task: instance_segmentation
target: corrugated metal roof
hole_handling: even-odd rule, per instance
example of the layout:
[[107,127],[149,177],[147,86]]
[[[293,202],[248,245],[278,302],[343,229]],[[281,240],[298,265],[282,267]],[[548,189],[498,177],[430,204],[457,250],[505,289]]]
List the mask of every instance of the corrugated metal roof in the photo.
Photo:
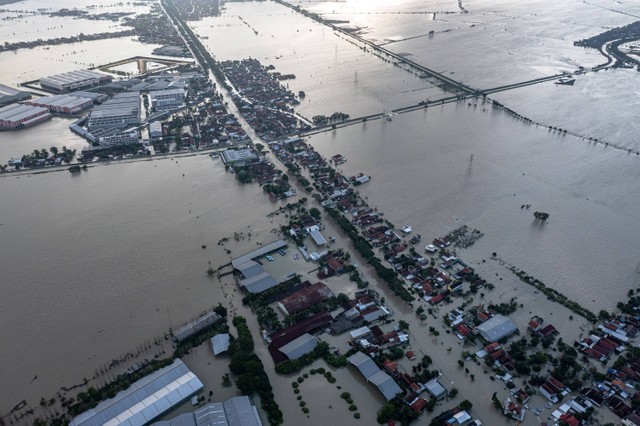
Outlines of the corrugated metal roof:
[[379,367],[375,363],[370,357],[365,354],[361,352],[358,352],[348,358],[348,362],[355,366],[363,375],[367,379],[371,376],[380,371]]
[[215,355],[217,355],[228,350],[230,341],[230,336],[227,332],[222,334],[219,334],[214,336],[211,340],[212,349]]
[[484,338],[491,342],[494,342],[517,331],[516,325],[508,318],[502,315],[498,314],[477,327],[477,329]]
[[250,293],[259,293],[275,286],[279,283],[275,280],[272,276],[266,272],[263,272],[250,278],[244,279],[239,282],[241,286],[245,287]]
[[237,266],[235,269],[242,274],[245,279],[250,278],[259,274],[263,272],[262,266],[256,262],[252,260],[248,260],[248,261]]
[[217,402],[208,404],[192,413],[184,414],[167,421],[159,422],[152,424],[155,426],[263,426],[255,407],[247,396],[240,396],[228,399],[224,402]]
[[240,265],[248,261],[277,250],[287,246],[286,242],[282,240],[278,240],[246,254],[236,258],[231,261],[233,268],[236,268]]
[[95,407],[77,416],[70,422],[70,426],[128,425],[129,426],[144,425],[169,410],[175,405],[194,394],[203,388],[203,384],[188,368],[182,361],[176,359],[172,364],[153,373],[137,381],[124,391],[118,393],[115,397],[102,402]]
[[310,352],[313,351],[318,344],[317,339],[310,334],[306,333],[301,336],[297,338],[283,346],[278,349],[284,354],[291,360],[297,359]]
[[235,397],[229,399],[223,403],[229,426],[263,426],[256,409],[247,396],[243,396],[241,397]]
[[403,392],[399,385],[393,380],[393,378],[383,371],[379,370],[379,371],[368,378],[367,380],[372,383],[377,387],[387,400],[391,400],[398,394]]

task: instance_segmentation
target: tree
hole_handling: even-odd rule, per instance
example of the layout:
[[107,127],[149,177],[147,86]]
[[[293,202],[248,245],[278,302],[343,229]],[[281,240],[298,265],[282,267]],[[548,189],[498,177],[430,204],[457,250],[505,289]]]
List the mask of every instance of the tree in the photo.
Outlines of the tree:
[[400,329],[405,331],[408,330],[409,326],[409,325],[406,321],[402,320],[400,320],[398,324]]
[[466,400],[462,401],[459,405],[459,408],[466,411],[470,411],[472,408],[473,404],[469,401],[465,399]]
[[321,215],[321,214],[320,210],[315,207],[313,207],[309,209],[309,214],[314,218],[318,220],[320,219]]
[[57,156],[58,152],[59,152],[57,147],[56,146],[52,146],[51,148],[50,146],[50,151],[53,156]]
[[390,402],[388,402],[378,411],[377,415],[377,419],[378,423],[383,424],[388,422],[388,421],[393,419],[396,411],[394,404]]

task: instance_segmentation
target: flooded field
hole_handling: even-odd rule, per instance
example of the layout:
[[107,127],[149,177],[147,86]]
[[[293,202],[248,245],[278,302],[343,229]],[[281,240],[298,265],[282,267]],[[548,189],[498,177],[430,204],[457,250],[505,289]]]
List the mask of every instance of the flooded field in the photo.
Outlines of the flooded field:
[[[294,73],[297,78],[284,82],[295,94],[302,89],[307,95],[295,110],[309,119],[318,114],[330,115],[336,111],[346,112],[354,117],[387,111],[431,98],[442,97],[446,94],[425,80],[375,56],[324,26],[272,1],[258,5],[254,3],[229,3],[221,17],[209,18],[190,23],[197,34],[204,38],[203,43],[218,60],[236,60],[252,57],[257,59],[265,65],[274,65],[278,71],[284,74]],[[235,40],[235,43],[219,43],[222,37]]]
[[[486,234],[468,251],[474,263],[489,258],[492,252],[502,253],[505,260],[535,275],[548,285],[570,295],[578,302],[594,310],[611,308],[624,297],[628,289],[637,287],[640,234],[635,235],[640,189],[637,184],[619,185],[622,181],[635,182],[640,175],[637,168],[638,158],[625,152],[587,143],[581,139],[550,132],[543,128],[521,123],[487,105],[470,106],[460,103],[394,117],[393,121],[372,122],[310,137],[310,142],[325,158],[340,153],[349,160],[340,167],[348,177],[361,172],[372,176],[372,181],[359,189],[372,206],[378,206],[397,227],[408,223],[429,241],[465,224]],[[536,224],[532,215],[535,210],[550,212],[550,221],[544,225]],[[602,281],[617,282],[604,299],[601,293]],[[520,208],[524,204],[532,204],[531,211]]]
[[122,26],[118,21],[55,16],[48,15],[64,8],[87,12],[87,16],[111,13],[141,14],[149,12],[151,6],[138,2],[116,2],[105,0],[89,1],[85,0],[75,1],[70,5],[68,1],[60,0],[55,1],[33,0],[27,0],[6,5],[0,6],[0,40],[13,42],[34,41],[32,40],[76,36],[80,34],[91,34],[122,31],[131,28]]

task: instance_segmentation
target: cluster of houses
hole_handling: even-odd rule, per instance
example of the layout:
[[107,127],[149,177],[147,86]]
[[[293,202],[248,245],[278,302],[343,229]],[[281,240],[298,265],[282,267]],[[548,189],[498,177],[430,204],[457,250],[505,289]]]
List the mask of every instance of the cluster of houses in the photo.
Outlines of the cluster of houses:
[[[447,392],[440,382],[435,377],[425,383],[421,383],[414,377],[405,372],[401,371],[397,363],[388,359],[384,359],[380,364],[382,367],[370,356],[359,350],[348,358],[348,363],[358,369],[367,382],[375,386],[384,397],[389,401],[399,396],[406,405],[418,415],[427,407],[427,400],[419,395],[426,392],[427,398],[438,400],[446,396]],[[467,424],[469,423],[463,422],[459,424]]]
[[[382,333],[373,332],[380,329],[374,326],[370,329],[366,324],[371,324],[392,315],[392,312],[377,299],[372,292],[368,291],[357,292],[354,299],[347,302],[343,305],[344,312],[337,316],[335,321],[331,324],[331,333],[337,335],[352,329],[357,328],[351,335],[352,340],[361,340],[371,335],[378,336]],[[367,342],[366,346],[371,346]]]
[[580,394],[586,399],[596,406],[606,405],[612,412],[621,418],[623,425],[640,426],[640,417],[637,413],[636,407],[640,404],[640,393],[637,389],[640,382],[640,360],[632,355],[615,363],[613,367],[608,369],[605,380],[594,382],[592,386],[583,388]]
[[275,140],[311,127],[306,124],[302,123],[294,114],[290,105],[299,103],[294,94],[283,86],[280,81],[284,76],[278,73],[268,71],[274,67],[264,67],[257,59],[243,59],[245,60],[225,61],[221,63],[222,70],[238,92],[233,99],[243,116],[260,137],[266,140]]

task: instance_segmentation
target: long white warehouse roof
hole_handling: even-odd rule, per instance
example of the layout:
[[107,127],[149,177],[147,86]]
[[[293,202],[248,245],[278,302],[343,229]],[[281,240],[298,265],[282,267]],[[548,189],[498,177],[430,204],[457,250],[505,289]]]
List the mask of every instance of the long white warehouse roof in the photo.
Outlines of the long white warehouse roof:
[[176,359],[172,364],[153,373],[137,381],[127,389],[118,393],[115,397],[102,402],[95,407],[77,416],[70,422],[70,426],[97,426],[102,425],[109,426],[114,425],[141,426],[149,423],[154,419],[171,409],[203,388],[203,384],[188,368],[181,360]]

